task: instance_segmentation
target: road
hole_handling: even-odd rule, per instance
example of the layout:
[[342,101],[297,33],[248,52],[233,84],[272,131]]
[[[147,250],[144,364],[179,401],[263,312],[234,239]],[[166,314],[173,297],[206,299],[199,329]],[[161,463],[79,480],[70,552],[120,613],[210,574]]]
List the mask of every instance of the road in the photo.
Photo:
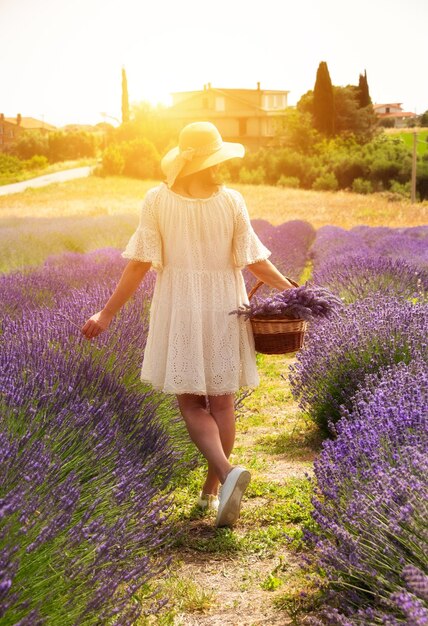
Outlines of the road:
[[0,196],[21,192],[28,188],[41,187],[52,183],[61,182],[88,176],[93,168],[93,166],[85,166],[61,171],[48,174],[31,179],[15,183],[0,186]]

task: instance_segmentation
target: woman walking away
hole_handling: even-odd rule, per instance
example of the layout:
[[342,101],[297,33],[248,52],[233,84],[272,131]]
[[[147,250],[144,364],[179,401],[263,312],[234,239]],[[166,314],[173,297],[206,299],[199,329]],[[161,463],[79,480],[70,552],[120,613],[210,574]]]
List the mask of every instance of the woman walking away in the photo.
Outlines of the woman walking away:
[[160,163],[167,181],[149,190],[142,204],[139,225],[121,256],[129,260],[114,292],[102,310],[92,316],[81,329],[89,340],[107,329],[113,317],[136,290],[151,266],[157,274],[150,312],[149,329],[140,378],[155,389],[177,396],[179,408],[191,439],[207,460],[208,470],[198,504],[217,511],[216,526],[233,526],[239,517],[242,496],[250,481],[250,472],[243,467],[230,465],[229,458],[235,442],[234,394],[242,387],[255,388],[259,383],[251,323],[228,313],[249,302],[241,270],[246,266],[258,278],[270,286],[281,290],[294,287],[268,259],[271,253],[253,231],[244,199],[240,193],[215,182],[219,164],[234,157],[244,157],[245,148],[239,143],[224,142],[216,127],[208,122],[195,122],[182,129],[178,146],[167,153]]

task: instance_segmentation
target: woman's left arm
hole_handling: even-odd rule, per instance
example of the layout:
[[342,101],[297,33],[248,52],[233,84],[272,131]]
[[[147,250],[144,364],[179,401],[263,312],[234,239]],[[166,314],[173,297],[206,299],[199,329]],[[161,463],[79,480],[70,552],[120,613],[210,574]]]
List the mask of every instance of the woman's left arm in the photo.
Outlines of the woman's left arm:
[[81,330],[84,335],[87,339],[92,339],[108,328],[114,316],[134,293],[150,268],[152,262],[146,262],[130,260],[127,264],[117,285],[115,290],[107,302],[102,310],[96,313],[86,321]]

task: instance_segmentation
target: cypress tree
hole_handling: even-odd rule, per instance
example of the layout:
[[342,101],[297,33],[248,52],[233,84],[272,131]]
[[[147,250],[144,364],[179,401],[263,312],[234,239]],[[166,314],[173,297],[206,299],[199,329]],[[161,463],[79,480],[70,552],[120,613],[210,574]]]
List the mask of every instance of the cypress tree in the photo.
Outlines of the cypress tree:
[[366,69],[363,76],[361,73],[359,76],[358,95],[359,107],[362,108],[372,104],[372,101],[369,92]]
[[334,116],[334,98],[333,89],[328,68],[326,62],[321,62],[318,67],[314,91],[313,114],[315,128],[320,132],[328,136],[333,135],[335,131]]
[[122,123],[129,122],[129,107],[128,94],[127,79],[126,75],[125,68],[122,68]]

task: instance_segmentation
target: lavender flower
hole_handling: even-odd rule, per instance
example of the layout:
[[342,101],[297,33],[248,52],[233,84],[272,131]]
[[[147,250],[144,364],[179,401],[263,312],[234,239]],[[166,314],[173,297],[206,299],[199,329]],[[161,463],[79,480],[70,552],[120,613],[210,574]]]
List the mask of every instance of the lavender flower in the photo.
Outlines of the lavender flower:
[[[298,281],[305,267],[308,260],[308,251],[315,237],[315,230],[312,225],[307,222],[300,220],[296,220],[288,221],[278,226],[274,226],[263,220],[252,220],[251,222],[255,231],[264,243],[272,253],[270,259],[278,268],[283,273]],[[243,271],[243,275],[247,290],[250,291],[251,287],[254,283],[254,276],[246,267]],[[264,295],[270,294],[272,290],[269,286],[265,285],[260,288],[258,293]]]
[[311,320],[315,318],[329,318],[335,315],[342,306],[342,301],[328,290],[321,287],[311,287],[308,283],[305,285],[281,291],[270,297],[262,298],[255,296],[250,300],[250,304],[245,304],[229,314],[243,315],[245,319],[265,317],[286,317],[297,319]]
[[361,237],[374,253],[396,259],[401,258],[410,263],[426,269],[428,268],[428,225],[404,228],[394,228],[380,227],[376,228],[364,226],[353,227],[352,231]]
[[426,359],[428,355],[428,345],[426,339],[428,335],[428,305],[420,303],[414,304],[399,298],[373,294],[346,307],[338,315],[327,321],[320,320],[315,324],[310,325],[304,347],[297,354],[295,363],[290,368],[290,381],[293,395],[299,399],[300,407],[323,428],[327,429],[329,423],[334,423],[339,419],[341,406],[349,408],[353,396],[361,385],[365,375],[377,372],[381,367],[400,362],[410,363],[413,359],[419,356]]
[[353,230],[348,231],[342,228],[334,226],[324,226],[318,229],[315,240],[310,249],[309,255],[313,263],[314,269],[318,270],[328,259],[357,254],[364,256],[370,255],[370,248],[364,241],[360,234]]
[[413,565],[409,564],[404,568],[402,572],[402,576],[405,581],[407,586],[411,593],[412,593],[425,602],[428,603],[428,575]]
[[427,299],[428,293],[428,270],[409,263],[401,258],[396,258],[377,256],[362,256],[358,254],[329,258],[322,264],[320,269],[315,270],[312,279],[315,284],[324,286],[339,296],[347,304],[363,298],[374,292],[378,292],[383,295],[398,296],[410,299]]
[[416,359],[407,365],[402,362],[365,377],[364,383],[348,410],[343,409],[340,421],[336,425],[337,439],[325,441],[320,455],[315,464],[316,487],[313,516],[319,526],[318,534],[306,534],[316,546],[316,556],[325,572],[334,593],[330,600],[332,607],[324,610],[318,620],[318,624],[425,624],[428,616],[427,593],[428,570],[426,521],[428,494],[428,366],[425,360]]
[[326,262],[351,255],[359,255],[364,257],[375,256],[381,256],[395,259],[400,258],[421,268],[428,268],[428,226],[422,226],[407,228],[397,228],[358,226],[348,230],[333,226],[324,226],[317,231],[316,238],[310,250],[310,254],[315,270],[321,270]]
[[169,401],[141,386],[139,372],[146,338],[151,280],[147,282],[148,290],[140,289],[109,330],[92,346],[80,334],[81,320],[101,306],[113,288],[124,264],[117,251],[102,251],[84,256],[72,255],[48,260],[43,268],[32,272],[0,277],[0,302],[2,321],[0,360],[0,456],[3,462],[0,477],[0,572],[1,618],[6,623],[41,624],[47,621],[66,625],[112,623],[133,624],[142,611],[156,612],[160,600],[134,596],[150,579],[161,574],[170,560],[167,551],[175,535],[170,521],[171,485],[176,480],[179,463],[184,467],[194,463],[177,410]]

